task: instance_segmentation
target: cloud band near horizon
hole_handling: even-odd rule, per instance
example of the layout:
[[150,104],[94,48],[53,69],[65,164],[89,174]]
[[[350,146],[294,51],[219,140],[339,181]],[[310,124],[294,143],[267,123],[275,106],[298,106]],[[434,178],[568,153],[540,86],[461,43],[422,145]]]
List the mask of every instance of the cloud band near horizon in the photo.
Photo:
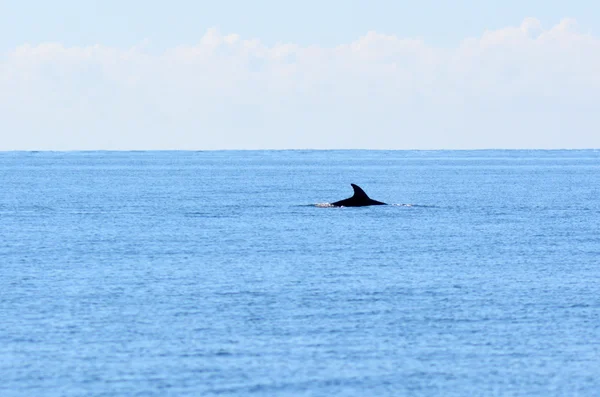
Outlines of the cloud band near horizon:
[[538,19],[526,18],[520,26],[485,32],[479,37],[466,39],[453,48],[435,48],[419,39],[398,37],[372,31],[348,44],[331,47],[278,44],[270,46],[232,34],[225,35],[212,28],[194,45],[177,47],[153,54],[145,43],[125,50],[103,46],[66,47],[58,43],[25,44],[0,57],[0,150],[181,149],[281,149],[285,148],[448,149],[501,148],[600,148],[600,117],[596,109],[600,99],[600,39],[582,31],[574,20],[566,19],[546,30]]

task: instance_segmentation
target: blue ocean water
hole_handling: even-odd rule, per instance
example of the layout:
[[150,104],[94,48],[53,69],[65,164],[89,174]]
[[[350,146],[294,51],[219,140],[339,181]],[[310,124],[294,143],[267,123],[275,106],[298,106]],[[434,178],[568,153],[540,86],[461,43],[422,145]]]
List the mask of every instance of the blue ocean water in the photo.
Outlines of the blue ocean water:
[[[225,151],[215,152],[0,152],[0,396],[600,396],[600,151]],[[397,205],[354,208],[324,208],[314,205],[342,199],[352,195],[351,182],[359,185],[374,199]]]

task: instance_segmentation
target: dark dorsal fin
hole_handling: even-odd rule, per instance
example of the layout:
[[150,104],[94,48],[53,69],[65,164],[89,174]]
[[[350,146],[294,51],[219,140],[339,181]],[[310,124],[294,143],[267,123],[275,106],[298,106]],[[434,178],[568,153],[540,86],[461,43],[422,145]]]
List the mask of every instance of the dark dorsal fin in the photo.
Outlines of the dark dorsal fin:
[[369,198],[367,194],[363,191],[363,189],[356,185],[352,183],[351,185],[354,191],[354,193],[353,198],[366,199],[368,199]]
[[352,183],[351,185],[354,191],[354,195],[350,198],[338,201],[331,203],[332,206],[355,207],[373,205],[385,205],[385,203],[370,199],[366,193],[358,186]]

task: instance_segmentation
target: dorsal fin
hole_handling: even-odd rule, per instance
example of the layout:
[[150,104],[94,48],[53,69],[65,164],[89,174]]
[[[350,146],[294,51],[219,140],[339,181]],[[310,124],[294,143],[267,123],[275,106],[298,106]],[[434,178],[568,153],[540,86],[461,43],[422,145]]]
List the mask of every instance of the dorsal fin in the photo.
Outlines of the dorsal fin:
[[369,198],[367,194],[358,186],[352,183],[351,185],[354,191],[354,193],[353,197],[356,198]]
[[345,207],[356,207],[372,205],[385,205],[385,203],[370,199],[366,193],[358,186],[352,183],[351,185],[354,191],[354,195],[350,198],[338,201],[331,203],[332,206]]

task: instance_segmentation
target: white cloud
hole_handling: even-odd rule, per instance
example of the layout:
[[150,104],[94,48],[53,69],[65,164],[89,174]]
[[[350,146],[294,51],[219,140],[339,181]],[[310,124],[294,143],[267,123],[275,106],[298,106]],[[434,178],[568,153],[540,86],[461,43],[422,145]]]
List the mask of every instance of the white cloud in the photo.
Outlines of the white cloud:
[[546,30],[536,18],[526,18],[520,26],[484,32],[481,37],[466,39],[454,49],[433,48],[421,40],[371,32],[351,43],[332,48],[306,47],[285,43],[267,46],[256,40],[248,40],[234,34],[224,35],[211,28],[196,45],[177,47],[156,55],[148,50],[148,43],[125,50],[98,45],[67,48],[57,42],[22,46],[0,58],[0,150],[23,149],[164,149],[273,148],[508,148],[600,147],[600,117],[594,108],[600,99],[600,38],[581,32],[575,20],[566,19]]

